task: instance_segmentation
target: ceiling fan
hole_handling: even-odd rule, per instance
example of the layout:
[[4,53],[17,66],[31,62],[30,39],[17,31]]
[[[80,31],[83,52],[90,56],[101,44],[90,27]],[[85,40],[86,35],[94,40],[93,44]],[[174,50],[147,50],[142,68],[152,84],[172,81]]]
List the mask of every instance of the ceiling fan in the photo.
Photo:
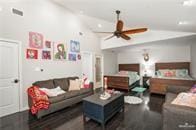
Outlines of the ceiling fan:
[[128,30],[123,30],[123,22],[124,21],[120,20],[119,15],[120,15],[120,11],[118,10],[116,10],[117,18],[116,30],[113,32],[94,32],[97,33],[106,33],[113,34],[113,35],[105,39],[106,40],[108,40],[114,37],[115,36],[118,38],[122,38],[126,40],[130,40],[131,39],[128,35],[128,34],[132,34],[139,33],[147,31],[147,28],[140,28]]

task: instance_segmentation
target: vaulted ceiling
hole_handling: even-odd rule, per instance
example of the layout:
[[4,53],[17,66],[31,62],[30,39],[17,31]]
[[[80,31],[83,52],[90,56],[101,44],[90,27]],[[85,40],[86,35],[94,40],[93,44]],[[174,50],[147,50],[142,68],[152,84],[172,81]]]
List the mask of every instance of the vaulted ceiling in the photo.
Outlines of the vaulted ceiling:
[[[115,10],[121,10],[122,14],[121,15],[121,19],[123,19],[126,25],[126,26],[134,28],[139,27],[149,27],[150,29],[161,30],[181,31],[190,32],[196,32],[196,14],[195,16],[196,8],[196,0],[192,0],[194,5],[190,6],[183,6],[183,2],[186,0],[52,0],[62,5],[66,8],[76,13],[82,13],[86,15],[102,19],[111,22],[115,22],[116,20]],[[181,21],[182,25],[177,24]],[[97,25],[99,23],[96,23],[96,27]]]

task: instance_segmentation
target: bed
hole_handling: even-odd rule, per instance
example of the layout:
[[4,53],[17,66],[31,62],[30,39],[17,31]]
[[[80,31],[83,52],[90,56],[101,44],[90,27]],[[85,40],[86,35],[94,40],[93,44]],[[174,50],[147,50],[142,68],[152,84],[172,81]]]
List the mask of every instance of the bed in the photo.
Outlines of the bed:
[[[129,91],[132,88],[139,85],[140,83],[140,77],[134,81],[133,80],[132,81],[130,77],[126,75],[121,75],[117,74],[115,75],[105,75],[104,78],[107,77],[107,84],[108,88],[112,89],[116,89]],[[138,64],[119,64],[119,72],[122,71],[126,71],[137,72],[138,77],[140,73],[140,65]]]
[[156,72],[160,70],[167,70],[165,69],[172,70],[180,70],[184,69],[188,71],[187,74],[188,72],[187,76],[183,77],[160,77],[156,75],[156,76],[150,79],[150,93],[153,93],[160,94],[164,95],[166,91],[166,87],[169,86],[194,86],[192,85],[196,84],[196,80],[191,77],[190,74],[190,62],[175,62],[171,63],[156,63],[155,66],[155,70]]

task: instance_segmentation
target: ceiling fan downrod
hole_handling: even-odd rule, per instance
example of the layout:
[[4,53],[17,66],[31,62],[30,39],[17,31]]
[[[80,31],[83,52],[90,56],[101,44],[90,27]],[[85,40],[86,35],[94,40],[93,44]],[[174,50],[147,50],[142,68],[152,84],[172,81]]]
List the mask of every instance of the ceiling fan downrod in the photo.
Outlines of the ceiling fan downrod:
[[121,12],[118,10],[116,10],[117,18],[117,22],[119,20],[119,16]]

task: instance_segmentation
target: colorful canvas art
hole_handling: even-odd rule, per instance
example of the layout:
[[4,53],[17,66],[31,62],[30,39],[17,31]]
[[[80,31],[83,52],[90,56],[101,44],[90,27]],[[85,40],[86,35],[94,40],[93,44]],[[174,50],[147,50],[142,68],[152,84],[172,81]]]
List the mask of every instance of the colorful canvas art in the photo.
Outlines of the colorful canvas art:
[[81,54],[78,54],[77,56],[78,60],[81,60]]
[[76,61],[76,54],[70,53],[69,54],[69,60],[72,61]]
[[44,51],[46,50],[42,51],[42,59],[45,59],[50,60],[51,58],[51,52],[49,51]]
[[26,52],[26,58],[29,59],[38,59],[38,50],[32,49],[27,49]]
[[45,41],[45,47],[47,48],[51,48],[51,41]]
[[66,60],[67,56],[67,49],[66,44],[60,43],[54,43],[54,59],[57,60]]
[[32,48],[42,49],[43,47],[43,35],[39,33],[33,32],[29,32],[29,46]]
[[79,53],[80,51],[80,43],[77,41],[71,40],[70,43],[70,48],[71,52],[74,52]]

